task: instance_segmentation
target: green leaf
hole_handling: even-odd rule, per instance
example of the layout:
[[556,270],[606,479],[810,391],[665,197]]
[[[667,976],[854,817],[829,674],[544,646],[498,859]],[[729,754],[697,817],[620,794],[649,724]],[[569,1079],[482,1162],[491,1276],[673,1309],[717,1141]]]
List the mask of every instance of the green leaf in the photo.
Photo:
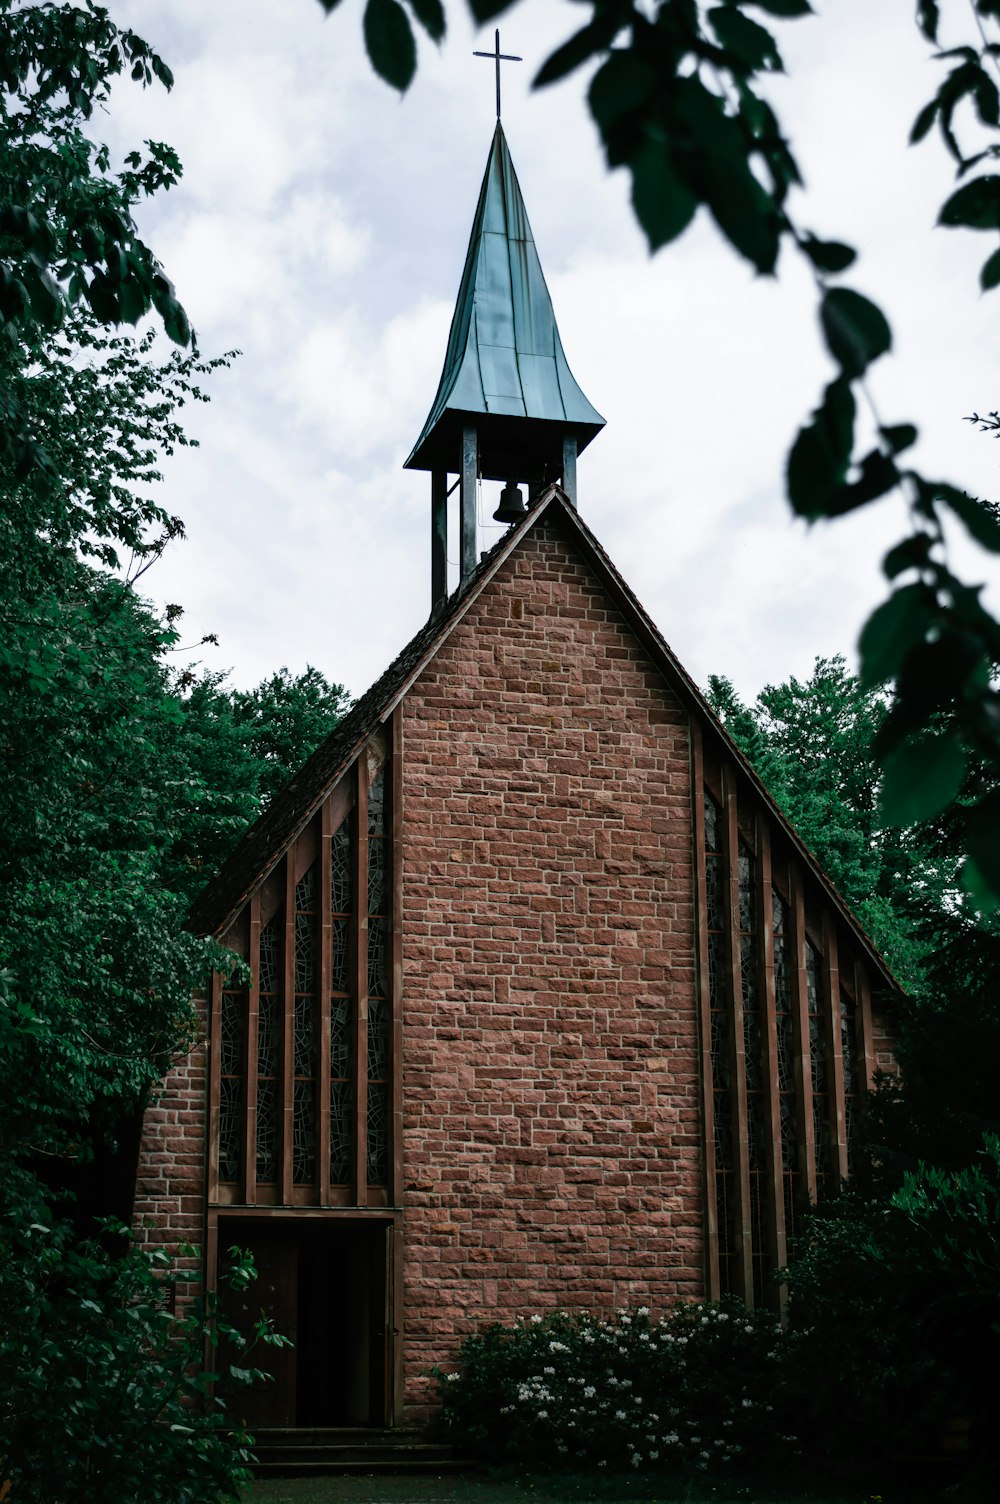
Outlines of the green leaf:
[[631,158],[632,186],[632,201],[639,222],[646,235],[652,252],[681,234],[690,222],[697,207],[697,199],[675,174],[665,142],[647,138],[641,149]]
[[412,81],[416,67],[416,46],[409,20],[398,0],[367,0],[363,21],[364,41],[369,58],[376,73],[392,86],[404,93]]
[[995,912],[1000,905],[1000,883],[991,884],[975,860],[969,856],[964,865],[962,871],[962,884],[973,900],[981,913],[987,916]]
[[628,114],[645,104],[656,85],[656,74],[650,65],[625,49],[614,50],[593,78],[588,93],[588,100],[591,112],[603,135],[607,136],[607,128]]
[[893,425],[878,428],[879,434],[888,445],[894,455],[902,452],[914,444],[918,436],[918,431],[915,425],[908,423]]
[[597,53],[609,47],[618,29],[617,20],[606,21],[602,19],[583,27],[552,53],[535,76],[533,87],[544,87],[566,76]]
[[938,224],[949,227],[961,226],[977,229],[1000,229],[1000,176],[988,175],[976,179],[956,191],[943,205],[938,218]]
[[410,6],[419,22],[433,41],[439,42],[443,39],[446,29],[446,19],[441,0],[408,0]]
[[917,20],[919,28],[926,39],[936,44],[939,21],[939,5],[938,0],[917,0]]
[[892,458],[879,449],[874,449],[864,456],[860,463],[860,475],[854,481],[840,486],[829,496],[825,510],[827,516],[843,515],[883,495],[899,481],[899,473]]
[[933,125],[939,106],[939,100],[935,98],[922,108],[915,120],[911,130],[909,140],[910,144],[916,144],[925,137]]
[[102,323],[117,323],[119,318],[119,308],[116,290],[103,273],[96,273],[86,290],[87,299],[95,315]]
[[501,14],[513,4],[515,0],[469,0],[469,5],[475,20],[480,24],[490,20]]
[[134,277],[130,277],[121,286],[119,290],[119,297],[122,321],[133,325],[137,324],[144,314],[149,305],[149,301],[142,287]]
[[1000,897],[1000,795],[995,791],[966,812],[966,845],[969,855],[977,870],[978,879],[985,893]]
[[863,627],[859,640],[860,680],[866,689],[895,678],[910,649],[923,640],[930,622],[928,594],[923,584],[910,584],[895,592],[873,612]]
[[753,4],[773,15],[783,18],[793,18],[813,13],[811,7],[806,0],[750,0]]
[[183,307],[178,302],[174,301],[163,311],[164,328],[169,337],[178,345],[187,346],[191,340],[191,328]]
[[883,561],[883,571],[889,580],[895,579],[898,575],[912,568],[921,568],[928,560],[934,541],[927,533],[917,533],[903,540],[887,552]]
[[690,134],[690,143],[683,142],[685,161],[690,155],[690,166],[685,165],[684,174],[691,189],[705,201],[717,223],[733,247],[763,273],[772,273],[777,259],[781,225],[775,203],[753,172],[745,136],[736,120],[725,113],[723,100],[704,86],[696,76],[679,81],[674,109],[675,118]]
[[854,378],[860,376],[871,362],[891,348],[891,332],[885,316],[875,304],[860,294],[849,289],[835,288],[825,294],[820,311],[820,320],[828,348],[847,376]]
[[909,738],[884,757],[880,802],[883,815],[889,825],[903,827],[933,818],[951,805],[960,793],[966,770],[966,756],[960,735],[952,734]]
[[842,377],[827,386],[822,403],[798,435],[789,455],[787,470],[787,485],[790,504],[797,514],[813,519],[825,514],[829,497],[844,480],[848,471],[853,444],[855,405],[849,382]]
[[800,244],[802,249],[819,271],[838,274],[852,264],[856,258],[856,252],[849,245],[832,241],[822,241],[808,234]]
[[936,498],[944,502],[959,518],[975,541],[991,552],[1000,553],[1000,508],[997,504],[976,498],[951,485],[942,485],[936,488]]
[[709,11],[707,17],[721,45],[738,66],[734,67],[734,72],[744,71],[748,74],[763,70],[783,71],[783,65],[775,40],[767,30],[735,8],[720,6]]
[[991,254],[981,269],[980,276],[981,287],[984,291],[991,290],[1000,283],[1000,248]]

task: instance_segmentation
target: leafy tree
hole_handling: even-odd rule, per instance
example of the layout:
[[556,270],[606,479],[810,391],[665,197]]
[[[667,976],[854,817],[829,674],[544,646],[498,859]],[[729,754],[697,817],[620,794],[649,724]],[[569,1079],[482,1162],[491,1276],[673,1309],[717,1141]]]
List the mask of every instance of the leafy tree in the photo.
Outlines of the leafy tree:
[[[130,1247],[122,1222],[129,1216],[142,1105],[175,1053],[189,1047],[196,1027],[190,992],[212,963],[230,970],[232,957],[183,929],[184,912],[204,877],[201,852],[218,861],[270,789],[295,740],[306,753],[328,728],[343,695],[313,671],[240,697],[217,684],[207,697],[169,667],[180,607],[158,616],[137,596],[134,585],[183,526],[152,499],[161,455],[186,441],[178,416],[186,400],[204,400],[199,381],[230,357],[203,360],[193,346],[158,360],[150,329],[137,338],[108,326],[138,321],[152,304],[179,346],[191,345],[190,330],[168,282],[134,227],[133,208],[142,197],[175,181],[181,168],[170,148],[153,143],[112,172],[108,151],[86,131],[117,73],[170,84],[169,71],[147,45],[95,5],[0,2],[0,468],[0,972],[0,1038],[6,1088],[0,1095],[0,1481],[10,1479],[18,1499],[212,1500],[236,1494],[246,1449],[228,1436],[221,1406],[207,1402],[203,1344],[220,1336],[218,1314],[186,1305],[175,1314],[162,1301],[178,1278],[161,1257]],[[269,743],[260,721],[272,707],[282,711],[281,731]]]
[[[980,587],[967,585],[950,570],[945,547],[944,519],[954,515],[982,548],[1000,554],[1000,509],[916,470],[902,458],[918,437],[911,422],[879,423],[876,447],[856,454],[855,432],[858,403],[877,413],[868,373],[892,347],[892,333],[884,313],[869,297],[840,280],[857,259],[853,247],[818,237],[796,217],[788,194],[802,179],[780,121],[759,89],[759,79],[784,67],[776,38],[759,17],[792,20],[812,13],[808,0],[727,0],[709,6],[694,0],[585,0],[586,22],[544,62],[535,79],[536,87],[551,85],[583,65],[596,65],[587,99],[610,166],[631,173],[633,209],[653,251],[679,237],[701,209],[708,212],[726,241],[761,274],[773,275],[783,244],[804,258],[816,285],[820,333],[838,370],[790,448],[785,475],[789,505],[809,520],[841,516],[900,488],[910,511],[910,531],[886,555],[883,568],[892,591],[864,625],[859,644],[864,687],[891,686],[877,749],[886,818],[901,826],[960,808],[964,883],[984,909],[1000,903],[1000,789],[960,802],[968,768],[983,759],[1000,769],[1000,696],[994,678],[1000,647],[1000,625],[981,602]],[[970,0],[975,30],[971,44],[935,53],[947,71],[935,95],[918,114],[909,138],[916,145],[936,128],[963,182],[940,209],[939,225],[994,233],[1000,226],[1000,176],[977,170],[1000,154],[995,138],[982,151],[965,145],[970,117],[989,135],[1000,131],[1000,94],[994,77],[1000,46],[1000,0]],[[410,20],[401,0],[366,0],[363,31],[372,66],[387,82],[404,91],[415,75],[416,53]],[[408,0],[409,11],[435,41],[445,34],[442,0]],[[940,0],[916,0],[916,24],[929,45],[939,47]],[[485,22],[509,9],[514,0],[468,0],[475,20]],[[992,250],[981,271],[984,291],[1000,285],[1000,250]],[[340,1],[319,0],[329,13]]]
[[[132,210],[139,200],[176,182],[182,169],[174,151],[160,143],[146,142],[146,152],[131,151],[119,173],[111,172],[109,148],[88,136],[84,127],[107,102],[113,80],[127,70],[144,87],[157,80],[169,89],[173,81],[169,68],[141,37],[114,24],[104,8],[89,0],[77,5],[0,0],[0,78],[0,335],[4,346],[58,329],[70,309],[84,302],[101,324],[136,323],[154,306],[171,338],[183,346],[191,342],[191,329],[168,279],[136,228]],[[37,485],[59,485],[59,471],[41,447],[28,415],[9,391],[2,391],[0,403],[0,454],[19,476],[31,474]]]
[[[942,876],[930,854],[921,852],[918,841],[885,822],[880,801],[881,773],[874,750],[887,713],[887,696],[879,689],[866,689],[840,656],[817,659],[809,679],[766,686],[752,705],[743,704],[729,680],[712,675],[707,697],[735,741],[901,979],[911,986],[919,980],[923,946],[915,934],[916,920],[909,903],[915,886],[931,886],[939,899]],[[958,882],[954,862],[949,875],[953,886]]]

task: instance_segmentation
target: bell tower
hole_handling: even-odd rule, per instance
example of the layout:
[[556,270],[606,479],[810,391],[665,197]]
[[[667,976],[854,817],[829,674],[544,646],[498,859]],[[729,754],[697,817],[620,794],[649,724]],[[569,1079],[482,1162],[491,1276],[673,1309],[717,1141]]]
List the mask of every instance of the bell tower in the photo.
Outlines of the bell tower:
[[511,524],[525,511],[518,485],[526,483],[529,495],[557,480],[576,505],[576,460],[606,422],[583,394],[568,365],[502,125],[498,117],[476,211],[438,390],[422,431],[404,467],[431,472],[432,564],[432,611],[447,597],[447,497],[459,486],[461,590],[477,563],[476,490],[479,479],[505,481],[496,520]]

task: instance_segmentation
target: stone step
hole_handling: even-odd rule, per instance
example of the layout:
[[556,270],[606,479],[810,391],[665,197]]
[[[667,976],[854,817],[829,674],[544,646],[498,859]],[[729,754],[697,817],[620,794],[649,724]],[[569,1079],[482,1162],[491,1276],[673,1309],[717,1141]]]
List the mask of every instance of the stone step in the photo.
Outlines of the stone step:
[[333,1460],[296,1462],[278,1461],[254,1464],[253,1472],[255,1477],[314,1477],[340,1474],[377,1475],[429,1475],[460,1474],[474,1471],[468,1463],[454,1459],[434,1462],[410,1461],[398,1458],[387,1462]]
[[399,1444],[406,1445],[423,1442],[424,1433],[419,1427],[407,1427],[261,1427],[253,1431],[256,1442],[261,1445],[287,1444],[305,1446],[316,1445],[365,1444]]
[[450,1447],[426,1441],[417,1427],[401,1428],[262,1428],[255,1433],[253,1450],[258,1460],[253,1471],[259,1476],[283,1474],[301,1476],[340,1472],[435,1472],[460,1470],[465,1465],[455,1461]]

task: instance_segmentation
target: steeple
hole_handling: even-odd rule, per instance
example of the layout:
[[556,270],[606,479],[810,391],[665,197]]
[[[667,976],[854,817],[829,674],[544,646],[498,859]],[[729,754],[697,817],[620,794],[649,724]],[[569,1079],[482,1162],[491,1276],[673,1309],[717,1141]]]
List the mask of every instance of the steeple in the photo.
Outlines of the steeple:
[[476,478],[528,484],[530,491],[558,478],[575,505],[576,457],[602,428],[605,421],[588,401],[569,369],[503,129],[498,119],[480,194],[438,390],[422,432],[404,467],[432,472],[432,595],[435,606],[446,596],[446,502],[449,472],[461,477],[461,575],[463,584],[476,564]]

